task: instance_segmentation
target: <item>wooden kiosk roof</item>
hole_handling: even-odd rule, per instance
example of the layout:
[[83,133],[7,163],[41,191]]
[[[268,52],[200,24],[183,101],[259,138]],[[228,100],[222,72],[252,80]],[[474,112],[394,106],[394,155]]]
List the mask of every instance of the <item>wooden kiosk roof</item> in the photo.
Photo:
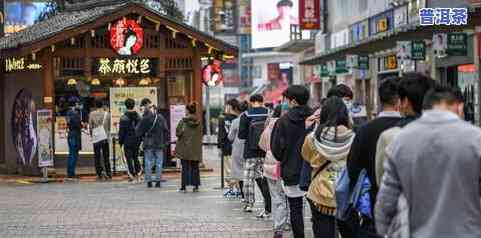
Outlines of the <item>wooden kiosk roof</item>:
[[238,52],[237,47],[231,45],[221,40],[215,38],[188,25],[165,15],[157,10],[145,4],[132,0],[110,1],[110,4],[103,4],[99,0],[95,5],[84,8],[70,9],[29,27],[21,31],[2,38],[0,38],[0,56],[5,57],[23,55],[38,51],[42,49],[80,34],[83,34],[97,28],[130,14],[135,13],[166,27],[170,30],[178,32],[177,34],[183,34],[195,40],[199,43],[203,43],[205,47],[214,49],[220,53],[236,56]]

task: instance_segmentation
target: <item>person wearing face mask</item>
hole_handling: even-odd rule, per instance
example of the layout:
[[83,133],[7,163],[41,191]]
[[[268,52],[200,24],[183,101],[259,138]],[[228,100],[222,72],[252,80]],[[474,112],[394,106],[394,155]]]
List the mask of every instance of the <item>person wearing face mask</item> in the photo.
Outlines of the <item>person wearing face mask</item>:
[[67,113],[66,117],[68,132],[68,136],[67,138],[68,142],[69,152],[67,164],[67,179],[74,179],[78,178],[75,173],[77,161],[79,157],[79,152],[82,147],[81,139],[82,127],[83,127],[81,117],[81,112],[80,114],[81,107],[80,100],[76,97],[71,97],[69,100],[69,104],[70,108]]
[[307,106],[310,96],[308,89],[303,86],[297,85],[292,85],[282,94],[288,103],[289,109],[287,113],[280,117],[274,126],[270,145],[274,158],[280,162],[282,183],[284,191],[288,199],[292,228],[295,238],[304,238],[303,196],[307,193],[299,188],[301,171],[303,160],[301,153],[301,149],[305,138],[308,132],[305,122],[308,117],[312,114],[312,110]]
[[[151,188],[154,181],[155,183],[155,187],[160,188],[161,184],[160,178],[163,167],[164,151],[169,146],[169,131],[166,120],[156,109],[149,98],[145,98],[141,101],[141,105],[143,108],[143,115],[141,120],[136,127],[136,136],[143,139],[143,144],[145,163],[145,180],[147,184],[147,187]],[[156,165],[156,174],[155,179],[152,179],[152,166]]]
[[481,206],[480,202],[481,180],[481,129],[462,120],[463,110],[463,95],[459,90],[450,87],[437,85],[427,93],[424,99],[424,111],[422,116],[401,130],[385,151],[385,170],[377,200],[375,212],[377,231],[382,235],[388,234],[388,230],[397,212],[397,202],[402,194],[406,197],[409,221],[406,226],[410,229],[407,237],[418,238],[449,238],[453,237],[474,238],[481,237]]

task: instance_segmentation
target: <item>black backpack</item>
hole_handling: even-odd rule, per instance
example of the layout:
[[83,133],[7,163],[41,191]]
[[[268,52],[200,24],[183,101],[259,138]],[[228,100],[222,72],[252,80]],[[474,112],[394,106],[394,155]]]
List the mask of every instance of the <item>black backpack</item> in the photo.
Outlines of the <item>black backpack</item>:
[[247,142],[247,146],[249,150],[259,150],[259,145],[258,147],[261,137],[261,136],[265,128],[266,121],[269,115],[265,114],[247,115],[249,114],[245,115],[250,119],[249,132]]

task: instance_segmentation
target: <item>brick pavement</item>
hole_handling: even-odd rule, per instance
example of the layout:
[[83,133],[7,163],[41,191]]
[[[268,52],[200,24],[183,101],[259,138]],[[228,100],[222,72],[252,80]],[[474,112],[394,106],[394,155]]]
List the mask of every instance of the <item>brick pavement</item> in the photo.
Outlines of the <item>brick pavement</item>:
[[[218,184],[218,177],[201,178],[204,184],[200,193],[189,193],[185,194],[176,192],[178,179],[169,179],[161,189],[149,189],[142,185],[135,185],[117,181],[100,183],[92,182],[36,184],[0,184],[0,238],[20,237],[119,237],[206,237],[210,238],[223,237],[273,237],[271,221],[256,220],[255,215],[242,213],[240,203],[236,200],[229,200],[222,197],[222,191],[212,189]],[[259,208],[263,205],[258,203]]]

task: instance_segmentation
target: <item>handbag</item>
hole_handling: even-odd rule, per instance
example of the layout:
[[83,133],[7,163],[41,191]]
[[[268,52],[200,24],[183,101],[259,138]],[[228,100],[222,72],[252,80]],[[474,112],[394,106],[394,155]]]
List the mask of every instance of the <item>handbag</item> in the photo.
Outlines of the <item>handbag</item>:
[[108,139],[108,137],[104,127],[105,122],[107,115],[106,111],[104,114],[104,116],[101,125],[95,128],[93,128],[92,133],[92,141],[93,143],[97,143]]

